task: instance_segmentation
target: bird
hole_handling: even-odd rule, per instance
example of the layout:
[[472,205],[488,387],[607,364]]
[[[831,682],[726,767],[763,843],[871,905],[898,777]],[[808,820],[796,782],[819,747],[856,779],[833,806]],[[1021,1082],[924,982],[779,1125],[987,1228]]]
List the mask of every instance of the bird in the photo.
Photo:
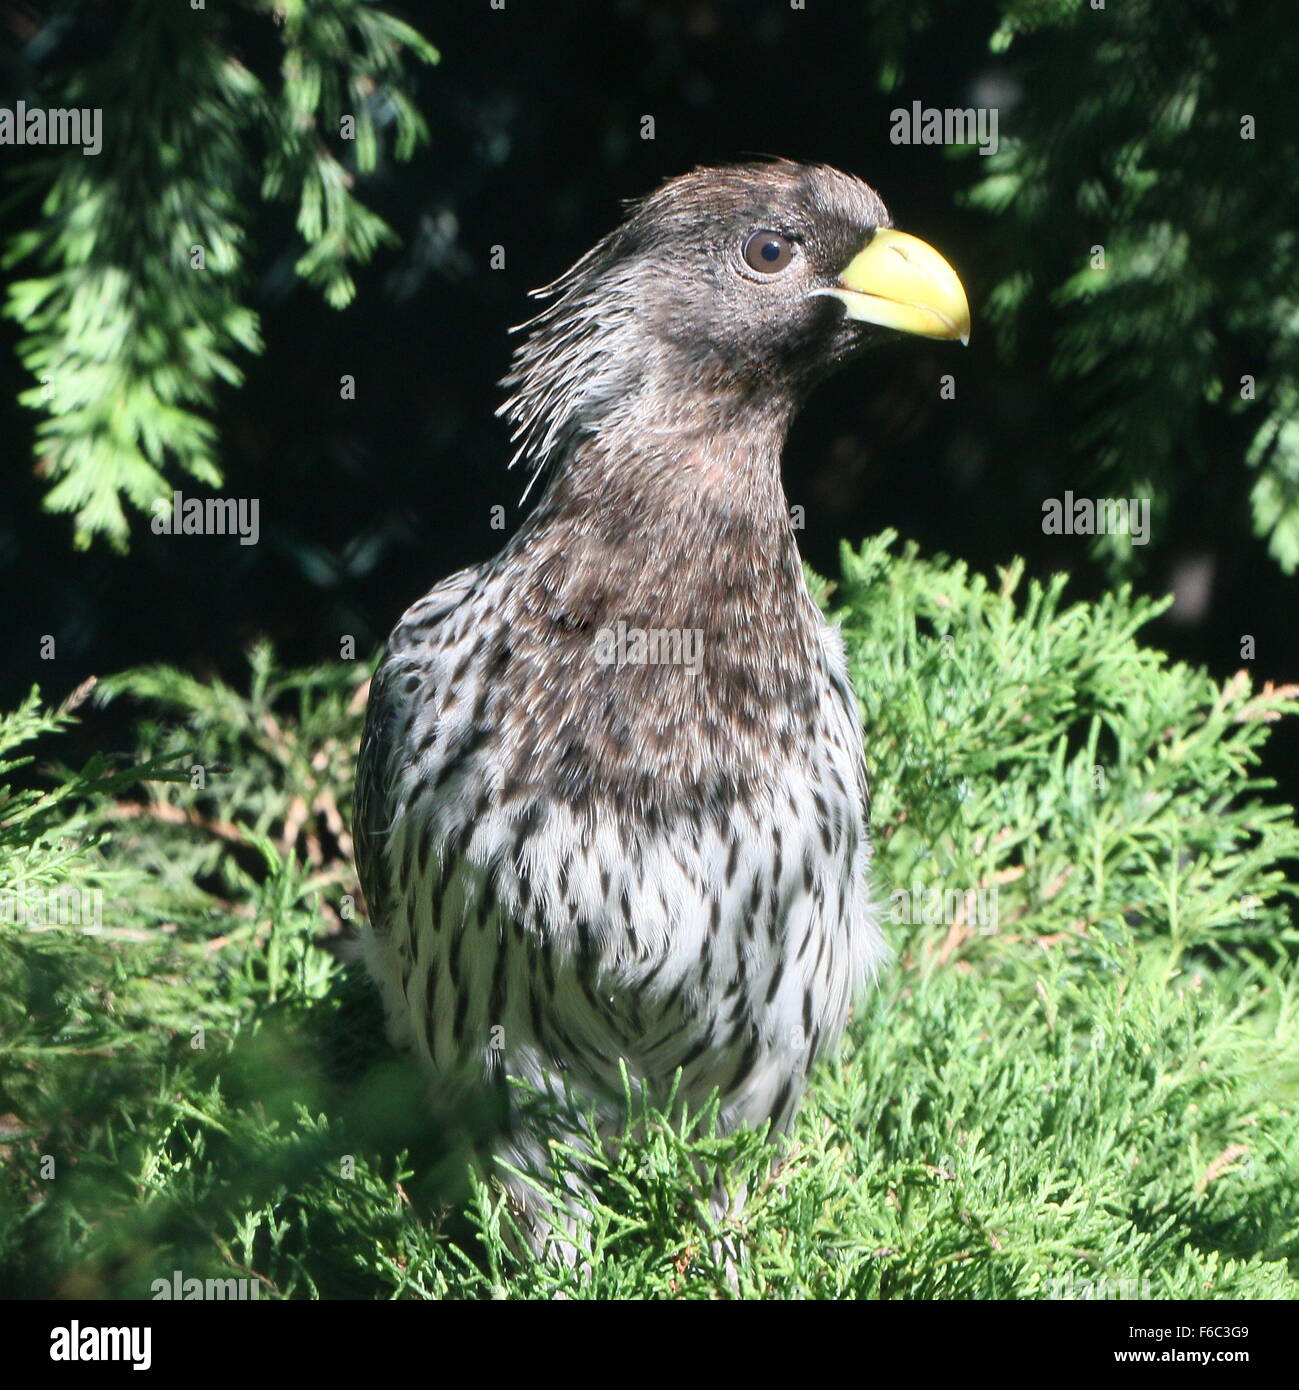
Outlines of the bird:
[[788,1134],[817,1061],[836,1047],[852,1007],[889,955],[872,886],[864,737],[841,638],[809,594],[780,473],[789,423],[816,382],[895,333],[967,343],[971,314],[954,268],[926,242],[895,229],[880,196],[861,179],[824,164],[765,159],[694,168],[628,205],[621,222],[544,289],[502,382],[515,457],[541,486],[534,506],[497,556],[442,580],[398,620],[372,678],[357,766],[353,841],[368,917],[360,951],[382,997],[390,1040],[416,1054],[443,1115],[488,1097],[487,1120],[464,1142],[503,1190],[515,1227],[532,1250],[570,1259],[584,1247],[578,1198],[592,1180],[581,1156],[620,1133],[628,1097],[689,1110],[713,1105],[721,1133],[748,1125]]

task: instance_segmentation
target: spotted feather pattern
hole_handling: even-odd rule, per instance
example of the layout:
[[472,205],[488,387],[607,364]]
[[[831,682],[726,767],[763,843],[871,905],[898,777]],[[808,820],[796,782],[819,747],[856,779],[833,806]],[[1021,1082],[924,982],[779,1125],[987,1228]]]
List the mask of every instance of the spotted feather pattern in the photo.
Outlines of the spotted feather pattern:
[[[528,1172],[544,1169],[547,1139],[573,1137],[560,1105],[576,1098],[611,1133],[620,1122],[624,1067],[636,1092],[663,1104],[680,1072],[679,1102],[697,1106],[719,1092],[721,1125],[791,1125],[814,1063],[840,1038],[853,998],[885,954],[868,883],[867,793],[861,725],[840,639],[809,597],[780,480],[781,445],[801,391],[725,342],[729,328],[683,330],[673,310],[648,301],[642,253],[661,233],[631,227],[568,273],[558,307],[519,354],[513,380],[523,430],[562,455],[535,511],[499,557],[440,583],[398,622],[373,681],[359,764],[355,841],[371,921],[364,956],[382,992],[393,1039],[419,1056],[443,1101],[483,1087],[503,1098],[493,1154]],[[795,166],[763,172],[779,196],[804,200],[839,249],[860,242],[860,224],[883,217],[873,192],[831,170],[818,182]],[[598,656],[600,637],[618,627],[698,633],[699,662],[611,662]],[[532,1189],[504,1179],[534,1230],[544,1223]],[[544,379],[549,370],[598,372],[598,388]],[[770,212],[739,209],[734,225],[769,225]],[[509,1081],[527,1081],[544,1103],[524,1105]],[[660,194],[644,217],[675,206]],[[835,312],[821,299],[806,314]]]

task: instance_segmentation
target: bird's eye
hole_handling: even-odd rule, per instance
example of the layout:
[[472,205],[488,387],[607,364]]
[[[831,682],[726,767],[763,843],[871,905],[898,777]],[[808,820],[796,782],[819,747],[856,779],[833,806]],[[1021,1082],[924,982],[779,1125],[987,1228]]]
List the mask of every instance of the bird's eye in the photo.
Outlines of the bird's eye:
[[781,271],[788,266],[793,256],[793,244],[787,237],[770,230],[758,230],[749,235],[744,245],[743,254],[745,261],[752,269],[767,274]]

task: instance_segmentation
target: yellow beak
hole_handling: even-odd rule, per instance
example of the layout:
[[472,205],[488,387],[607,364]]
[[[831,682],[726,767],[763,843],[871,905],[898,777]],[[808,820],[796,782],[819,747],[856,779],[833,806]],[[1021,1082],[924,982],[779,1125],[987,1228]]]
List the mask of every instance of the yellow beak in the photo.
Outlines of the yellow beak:
[[881,228],[843,270],[837,287],[812,292],[840,299],[850,318],[929,338],[969,342],[970,314],[966,293],[954,269],[934,248],[918,238],[893,229]]

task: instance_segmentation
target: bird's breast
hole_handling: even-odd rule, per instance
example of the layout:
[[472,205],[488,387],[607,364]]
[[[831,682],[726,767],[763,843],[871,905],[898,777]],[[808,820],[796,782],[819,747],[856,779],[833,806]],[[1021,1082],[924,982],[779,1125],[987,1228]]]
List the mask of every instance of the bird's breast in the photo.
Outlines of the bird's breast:
[[377,677],[401,754],[387,767],[390,822],[382,846],[393,909],[369,951],[403,1040],[414,1041],[438,1072],[566,1070],[597,1091],[617,1088],[620,1061],[651,1083],[682,1073],[701,1097],[716,1085],[751,1119],[796,1100],[810,1062],[841,1031],[850,1000],[883,947],[866,893],[865,789],[860,729],[837,647],[802,588],[773,602],[764,621],[730,589],[699,603],[682,594],[659,606],[614,586],[572,582],[571,567],[533,565],[525,574],[487,571],[434,629],[408,625]]

